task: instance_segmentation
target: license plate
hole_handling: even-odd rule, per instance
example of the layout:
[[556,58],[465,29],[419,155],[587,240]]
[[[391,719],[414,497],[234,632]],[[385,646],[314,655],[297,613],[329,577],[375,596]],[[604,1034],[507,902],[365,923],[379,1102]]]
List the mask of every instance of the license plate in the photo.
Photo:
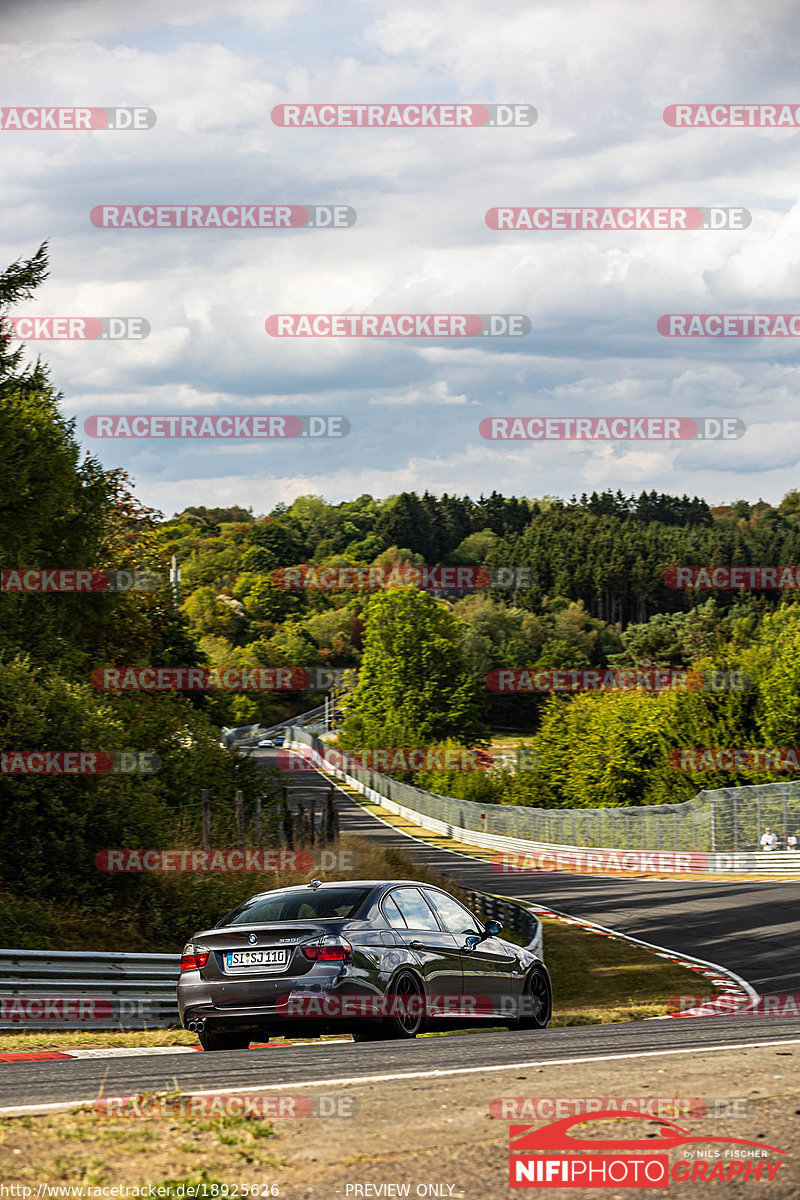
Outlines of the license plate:
[[288,951],[283,949],[267,949],[261,950],[230,952],[226,953],[226,965],[228,969],[245,969],[254,967],[279,968],[285,966],[288,960]]

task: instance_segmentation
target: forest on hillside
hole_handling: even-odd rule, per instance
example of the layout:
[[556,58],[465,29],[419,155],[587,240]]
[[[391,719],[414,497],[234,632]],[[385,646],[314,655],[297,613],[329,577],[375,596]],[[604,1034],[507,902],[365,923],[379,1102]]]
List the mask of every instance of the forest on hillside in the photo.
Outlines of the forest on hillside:
[[[675,746],[793,746],[800,741],[800,612],[794,590],[683,590],[668,586],[669,572],[679,565],[788,566],[800,564],[800,492],[793,490],[777,505],[743,500],[714,509],[697,497],[609,492],[574,498],[403,494],[380,499],[365,494],[339,504],[308,494],[259,514],[250,508],[189,506],[169,517],[140,503],[132,480],[81,452],[64,403],[41,361],[28,366],[0,320],[0,435],[5,471],[0,502],[0,571],[69,568],[143,571],[155,582],[146,590],[42,596],[5,586],[0,594],[0,734],[4,747],[22,750],[91,748],[154,752],[162,765],[154,775],[77,776],[55,780],[0,775],[4,818],[0,839],[2,885],[21,896],[33,883],[46,894],[80,900],[110,892],[90,867],[97,849],[117,845],[167,845],[204,787],[227,799],[240,789],[249,804],[263,787],[249,760],[221,745],[221,727],[282,721],[322,700],[314,688],[199,692],[102,690],[92,674],[104,668],[193,667],[210,670],[280,668],[354,670],[360,674],[340,736],[344,745],[486,745],[493,729],[526,734],[529,740],[526,770],[416,775],[420,785],[485,801],[552,806],[652,804],[686,799],[701,789],[776,778],[768,772],[675,771],[668,758]],[[541,670],[627,667],[734,671],[748,680],[747,690],[518,695],[492,692],[486,678],[499,668]],[[437,565],[482,567],[482,586],[433,588],[285,587],[287,567],[397,569]],[[0,275],[0,314],[34,292],[46,272],[46,251]],[[168,576],[173,555],[182,571],[177,604]],[[150,880],[153,912],[164,900]],[[123,896],[130,881],[116,881],[112,895]]]

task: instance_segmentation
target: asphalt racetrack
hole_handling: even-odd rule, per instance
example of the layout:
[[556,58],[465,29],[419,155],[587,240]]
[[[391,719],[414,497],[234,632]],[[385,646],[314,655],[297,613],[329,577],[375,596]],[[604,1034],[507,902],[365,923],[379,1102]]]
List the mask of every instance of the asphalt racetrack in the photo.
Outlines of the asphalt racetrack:
[[[448,1081],[545,1063],[601,1062],[629,1057],[645,1062],[663,1055],[695,1055],[698,1051],[800,1041],[800,1018],[735,1016],[655,1021],[517,1032],[490,1032],[468,1037],[446,1037],[399,1043],[319,1043],[208,1055],[182,1048],[156,1053],[142,1050],[128,1056],[0,1064],[0,1109],[90,1102],[102,1091],[108,1096],[181,1088],[185,1092],[234,1089],[271,1091],[407,1078]],[[499,874],[485,863],[415,841],[383,824],[340,791],[336,797],[342,831],[398,848],[435,871],[467,887],[531,900],[614,928],[668,948],[717,963],[735,972],[761,992],[800,992],[796,934],[800,883],[694,882],[600,878],[559,873]],[[291,771],[292,788],[318,787],[325,782],[316,771]],[[270,751],[258,755],[265,764],[275,757]]]

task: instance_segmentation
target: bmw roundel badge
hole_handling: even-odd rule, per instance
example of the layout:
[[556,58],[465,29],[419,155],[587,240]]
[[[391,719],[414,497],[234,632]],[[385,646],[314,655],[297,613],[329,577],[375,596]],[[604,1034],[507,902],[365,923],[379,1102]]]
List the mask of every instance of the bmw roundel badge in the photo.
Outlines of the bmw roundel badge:
[[253,933],[251,933],[248,938],[248,941],[252,944],[256,943],[257,939],[257,936]]

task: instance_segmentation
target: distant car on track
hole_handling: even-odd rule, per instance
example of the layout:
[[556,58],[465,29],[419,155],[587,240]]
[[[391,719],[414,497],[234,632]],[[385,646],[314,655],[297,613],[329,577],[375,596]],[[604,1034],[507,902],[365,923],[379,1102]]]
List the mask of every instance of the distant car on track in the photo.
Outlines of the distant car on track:
[[258,748],[274,748],[276,745],[276,741],[273,739],[263,739],[258,742]]
[[444,889],[412,881],[358,881],[312,883],[256,894],[225,915],[215,927],[195,933],[182,951],[178,1001],[182,1026],[197,1033],[204,1050],[235,1050],[277,1034],[312,1037],[325,1033],[352,1033],[356,1041],[413,1038],[424,1031],[503,1024],[512,1030],[545,1028],[552,1014],[552,992],[548,969],[535,954],[498,936],[502,926],[493,920],[484,924]]

